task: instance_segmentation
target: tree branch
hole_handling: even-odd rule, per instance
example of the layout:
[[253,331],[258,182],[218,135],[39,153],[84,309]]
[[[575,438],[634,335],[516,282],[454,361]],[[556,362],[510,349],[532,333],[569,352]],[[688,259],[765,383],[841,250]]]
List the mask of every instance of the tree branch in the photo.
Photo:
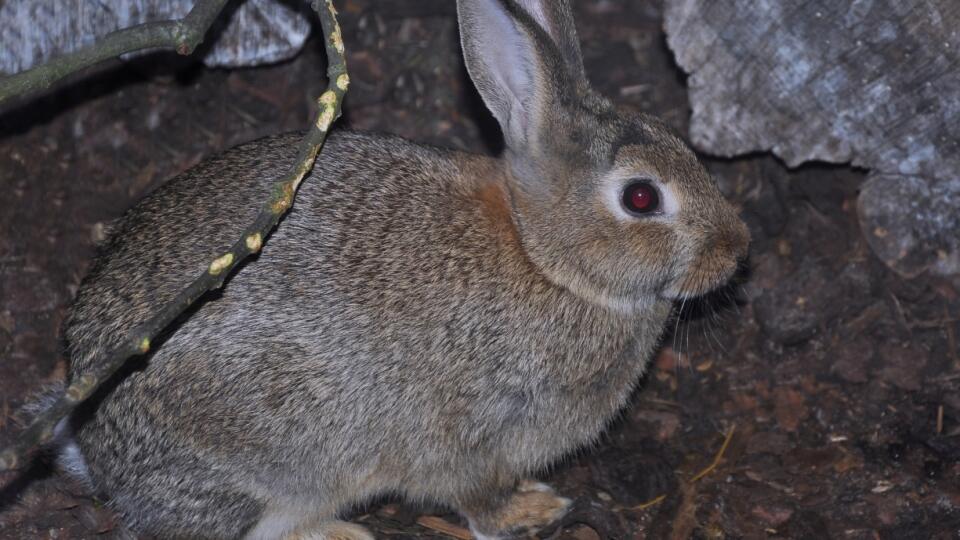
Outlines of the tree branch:
[[88,47],[58,57],[46,63],[23,72],[0,79],[0,106],[13,97],[36,93],[46,89],[65,77],[80,70],[126,53],[155,48],[172,48],[182,55],[189,55],[202,41],[205,34],[228,0],[197,0],[193,7],[183,19],[142,24],[110,33]]
[[148,352],[153,338],[206,292],[220,287],[226,278],[242,260],[260,250],[266,238],[293,203],[298,186],[311,170],[331,124],[340,116],[343,97],[349,84],[341,32],[336,19],[336,11],[331,0],[314,0],[311,5],[320,18],[328,59],[328,88],[318,99],[319,112],[311,128],[299,145],[298,159],[286,176],[276,182],[268,200],[255,220],[229,250],[212,261],[207,270],[149,320],[132,331],[122,345],[94,363],[90,371],[76,378],[57,401],[34,420],[11,446],[0,452],[0,472],[22,467],[26,456],[32,449],[51,440],[55,426],[117,371],[130,357]]

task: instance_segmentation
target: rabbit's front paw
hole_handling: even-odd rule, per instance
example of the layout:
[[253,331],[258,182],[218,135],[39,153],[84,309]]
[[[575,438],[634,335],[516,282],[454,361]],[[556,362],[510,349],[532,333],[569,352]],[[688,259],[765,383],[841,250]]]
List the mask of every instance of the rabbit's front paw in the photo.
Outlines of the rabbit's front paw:
[[550,486],[539,482],[527,480],[520,483],[515,491],[503,505],[491,512],[470,516],[471,531],[480,540],[488,540],[520,537],[530,535],[560,519],[567,511],[572,503],[570,499],[558,496]]
[[286,537],[285,540],[375,540],[374,536],[365,528],[357,524],[341,521],[328,521],[306,530],[299,530]]

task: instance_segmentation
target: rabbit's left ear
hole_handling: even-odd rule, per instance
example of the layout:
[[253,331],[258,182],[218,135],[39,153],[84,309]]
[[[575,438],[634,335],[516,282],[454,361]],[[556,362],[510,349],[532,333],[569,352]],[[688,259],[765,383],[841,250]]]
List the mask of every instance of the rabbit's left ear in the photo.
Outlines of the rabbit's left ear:
[[586,79],[580,46],[576,31],[572,9],[568,0],[514,0],[547,33],[557,48],[561,56],[563,64],[572,82],[576,84],[586,84]]
[[482,98],[501,126],[508,151],[520,154],[532,154],[539,142],[550,136],[544,113],[571,102],[564,94],[577,94],[586,88],[583,65],[568,0],[457,0],[462,45],[466,66]]

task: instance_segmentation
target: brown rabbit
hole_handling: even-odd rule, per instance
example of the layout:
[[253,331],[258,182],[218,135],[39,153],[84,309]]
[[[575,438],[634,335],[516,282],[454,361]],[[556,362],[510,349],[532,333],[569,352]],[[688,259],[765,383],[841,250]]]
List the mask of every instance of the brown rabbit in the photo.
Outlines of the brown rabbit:
[[[389,136],[334,132],[293,207],[260,254],[180,322],[151,353],[63,427],[62,463],[106,496],[132,530],[167,538],[371,538],[361,526],[337,521],[338,514],[380,493],[448,503],[464,514],[477,538],[506,538],[534,531],[561,516],[570,502],[529,476],[596,439],[624,404],[655,348],[674,300],[702,294],[728,280],[747,250],[748,232],[691,151],[660,123],[646,116],[619,112],[588,86],[567,0],[457,0],[467,70],[504,131],[506,151],[497,159],[428,147]],[[221,253],[251,220],[278,174],[294,160],[296,134],[249,142],[201,164],[153,193],[119,220],[76,300],[66,331],[75,378]]]

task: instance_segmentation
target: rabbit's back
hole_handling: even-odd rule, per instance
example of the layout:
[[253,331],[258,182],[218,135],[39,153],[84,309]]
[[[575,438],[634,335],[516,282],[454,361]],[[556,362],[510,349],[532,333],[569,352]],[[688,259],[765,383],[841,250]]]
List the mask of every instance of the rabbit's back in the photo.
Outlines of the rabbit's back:
[[[265,310],[286,305],[298,310],[297,296],[322,290],[326,299],[328,285],[354,294],[375,289],[359,282],[392,280],[395,288],[402,277],[414,282],[418,275],[408,271],[403,276],[378,274],[381,268],[397,270],[412,258],[400,246],[423,255],[426,249],[446,249],[436,242],[445,231],[435,225],[453,213],[450,194],[463,187],[456,181],[462,175],[448,153],[393,137],[337,131],[331,134],[311,176],[303,182],[296,203],[253,263],[244,266],[221,293],[213,293],[206,301],[228,301],[236,294],[262,294],[272,307],[260,306]],[[261,139],[235,148],[207,160],[159,188],[110,226],[108,237],[82,285],[65,329],[72,357],[72,375],[87,369],[91,355],[118,345],[126,331],[145,320],[208,268],[209,262],[227,250],[257,214],[279,175],[294,162],[299,134],[294,133]],[[268,290],[258,288],[258,281],[263,274],[270,275]],[[312,280],[302,273],[317,273]]]

